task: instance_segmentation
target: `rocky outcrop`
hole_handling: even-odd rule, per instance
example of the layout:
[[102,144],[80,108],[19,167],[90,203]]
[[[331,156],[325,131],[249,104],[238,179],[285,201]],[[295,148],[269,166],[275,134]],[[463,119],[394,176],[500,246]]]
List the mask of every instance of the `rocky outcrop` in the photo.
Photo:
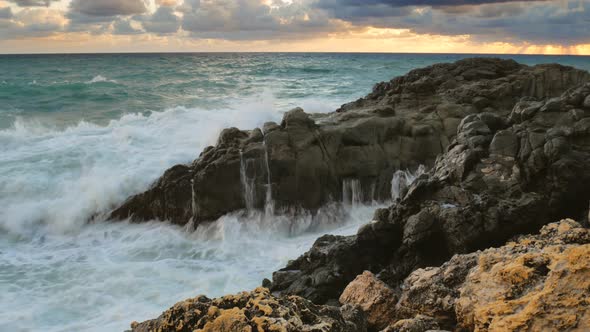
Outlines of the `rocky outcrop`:
[[294,296],[279,298],[272,296],[266,288],[258,288],[253,291],[212,299],[202,296],[180,302],[165,312],[158,318],[140,323],[135,322],[131,324],[132,332],[254,332],[273,331],[296,332],[361,332],[366,331],[366,322],[361,311],[354,306],[332,307],[315,305],[305,299]]
[[590,127],[590,109],[583,105],[590,93],[590,83],[567,91],[559,97],[540,100],[526,97],[517,102],[508,117],[504,117],[492,112],[482,112],[465,116],[458,125],[457,134],[445,153],[438,158],[430,172],[420,177],[411,185],[401,201],[387,209],[378,210],[372,222],[359,230],[357,235],[348,237],[325,236],[317,240],[311,250],[274,274],[271,289],[277,292],[300,295],[319,303],[337,299],[348,283],[365,270],[371,271],[391,287],[396,287],[415,269],[428,266],[437,266],[457,253],[467,253],[501,244],[512,236],[536,231],[544,224],[566,217],[584,220],[590,198]]
[[[389,323],[388,331],[419,331],[442,328],[450,330],[471,331],[584,331],[590,330],[590,260],[590,231],[570,219],[544,226],[539,235],[521,237],[501,247],[465,255],[457,255],[441,266],[418,269],[405,279],[399,290],[399,299],[394,306],[380,309],[393,314],[381,317],[381,324]],[[359,304],[364,311],[363,298],[349,298],[344,303],[351,305]],[[348,287],[358,287],[361,280],[357,279]],[[393,289],[384,289],[383,296],[392,293]]]
[[[443,153],[455,138],[457,129],[463,118],[484,112],[501,118],[509,114],[514,104],[526,96],[538,100],[557,96],[565,90],[590,79],[587,72],[558,65],[525,66],[509,60],[479,58],[462,60],[451,64],[441,64],[413,71],[389,82],[378,84],[367,97],[344,106],[335,113],[309,115],[299,108],[287,112],[280,124],[266,123],[263,128],[246,131],[230,128],[221,132],[216,146],[206,148],[197,160],[188,165],[177,165],[168,170],[148,191],[130,198],[110,215],[114,219],[130,218],[134,221],[160,219],[183,225],[191,221],[195,223],[214,220],[229,212],[244,209],[262,209],[272,203],[279,213],[301,209],[314,210],[331,201],[342,201],[354,187],[357,192],[355,198],[361,201],[384,200],[391,198],[391,179],[395,170],[416,167],[421,164],[432,166],[437,156]],[[536,101],[526,98],[514,118],[526,117],[535,112]],[[510,152],[511,131],[497,137],[493,146]],[[472,127],[481,122],[495,130],[506,125],[503,121],[493,124],[472,117],[462,125]],[[546,148],[557,153],[564,146],[558,137]],[[551,107],[563,108],[555,103],[540,112],[552,113]],[[585,117],[584,112],[571,110],[574,117]],[[574,102],[581,108],[586,101],[582,99]],[[469,137],[474,145],[478,139]]]

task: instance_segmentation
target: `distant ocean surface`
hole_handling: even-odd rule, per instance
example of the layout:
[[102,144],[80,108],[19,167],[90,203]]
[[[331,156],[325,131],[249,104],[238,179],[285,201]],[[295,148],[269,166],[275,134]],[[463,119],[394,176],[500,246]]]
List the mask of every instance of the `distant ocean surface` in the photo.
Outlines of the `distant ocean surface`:
[[[364,54],[221,54],[33,55],[0,55],[0,331],[123,331],[133,319],[139,321],[154,317],[177,301],[203,293],[212,297],[256,287],[275,270],[308,249],[318,235],[325,233],[353,234],[360,224],[370,221],[374,206],[352,206],[341,224],[327,224],[319,230],[308,231],[309,218],[301,217],[299,230],[280,226],[287,222],[279,217],[268,227],[227,215],[213,228],[191,232],[158,222],[137,225],[102,222],[101,215],[133,194],[143,191],[171,165],[193,161],[203,148],[214,143],[221,129],[230,125],[249,130],[267,121],[280,121],[283,112],[299,105],[309,112],[328,112],[369,92],[374,84],[434,63],[455,61],[472,55]],[[590,70],[590,56],[502,56],[526,64],[557,63]],[[93,217],[97,222],[88,224]]]

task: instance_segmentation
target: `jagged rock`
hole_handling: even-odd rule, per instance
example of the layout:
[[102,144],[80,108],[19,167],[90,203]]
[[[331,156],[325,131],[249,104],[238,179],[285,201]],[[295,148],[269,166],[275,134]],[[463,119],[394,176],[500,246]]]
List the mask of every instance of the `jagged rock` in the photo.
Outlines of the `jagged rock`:
[[335,307],[315,305],[305,299],[294,296],[280,298],[274,297],[266,288],[258,288],[251,292],[244,292],[215,299],[211,299],[201,296],[183,301],[176,304],[157,318],[140,323],[135,322],[131,324],[132,332],[243,332],[266,331],[304,332],[361,332],[366,331],[366,322],[361,312],[356,308],[351,306]]
[[365,271],[349,284],[345,289],[339,299],[340,303],[344,305],[347,304],[359,306],[366,316],[367,322],[369,327],[375,329],[382,329],[390,325],[388,319],[394,317],[395,304],[397,301],[397,295],[390,288],[377,278],[369,271]]
[[[331,201],[343,199],[344,182],[352,179],[359,180],[363,201],[390,199],[392,174],[399,169],[414,168],[421,164],[432,166],[439,154],[443,153],[452,142],[463,117],[483,112],[492,113],[484,120],[481,113],[478,119],[492,131],[522,97],[542,98],[557,97],[565,90],[590,79],[588,72],[558,65],[523,66],[511,60],[476,58],[414,70],[389,82],[377,84],[367,97],[343,106],[335,113],[310,115],[299,108],[286,113],[281,124],[266,123],[261,130],[242,131],[235,128],[226,129],[221,133],[216,146],[206,148],[192,164],[172,167],[146,192],[132,197],[110,214],[113,219],[130,219],[137,221],[160,219],[183,225],[191,221],[195,223],[214,220],[227,213],[242,209],[263,209],[268,187],[278,212],[300,209],[314,210]],[[469,137],[470,146],[485,145],[494,138],[484,133]],[[513,117],[523,121],[539,110],[523,104],[521,111],[514,112]],[[583,108],[582,92],[569,95],[568,99]],[[564,143],[558,139],[549,143],[547,148],[558,153]],[[542,163],[545,156],[537,149],[531,162]],[[562,115],[546,111],[544,122]],[[479,122],[470,124],[474,132],[484,129]],[[585,117],[579,111],[576,117]],[[579,132],[588,127],[583,125]]]
[[[522,104],[531,102],[529,97],[516,105],[509,122],[496,114],[484,112],[465,116],[458,127],[456,136],[445,153],[438,158],[430,172],[418,178],[408,189],[401,201],[386,209],[377,211],[373,221],[359,230],[356,236],[341,238],[333,237],[328,245],[319,240],[310,251],[287,265],[283,270],[291,273],[291,280],[272,283],[271,290],[289,294],[300,294],[320,304],[338,298],[345,286],[366,269],[376,274],[391,287],[397,287],[414,269],[430,266],[438,266],[455,254],[471,252],[500,244],[515,235],[534,231],[553,220],[569,217],[584,220],[590,198],[590,128],[590,111],[573,116],[569,102],[576,94],[586,98],[590,93],[590,83],[564,92],[559,98],[540,102],[539,110],[548,104],[559,105],[560,109],[549,107],[547,112],[538,111],[522,117]],[[315,280],[321,276],[331,276],[318,283],[304,281]]]

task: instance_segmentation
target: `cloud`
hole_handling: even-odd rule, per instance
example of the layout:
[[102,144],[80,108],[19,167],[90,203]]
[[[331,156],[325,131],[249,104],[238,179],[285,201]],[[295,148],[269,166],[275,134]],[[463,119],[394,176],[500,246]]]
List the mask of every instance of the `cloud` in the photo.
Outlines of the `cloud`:
[[67,20],[60,11],[44,8],[26,8],[14,14],[10,17],[3,19],[0,16],[0,38],[7,39],[14,39],[26,37],[40,37],[49,36],[60,32],[64,30],[67,24]]
[[168,34],[177,32],[179,30],[181,22],[180,18],[174,13],[174,9],[170,7],[160,6],[154,14],[146,17],[142,20],[142,24],[145,30],[149,32],[160,34]]
[[116,35],[135,35],[144,33],[144,31],[140,29],[138,29],[132,26],[131,21],[132,20],[126,19],[121,19],[123,20],[118,20],[113,23],[113,31],[112,33]]
[[515,2],[528,2],[549,1],[547,0],[319,0],[319,7],[328,8],[338,6],[352,6],[356,7],[382,5],[392,7],[424,6],[438,7],[451,6],[457,6],[476,5]]
[[[470,35],[478,41],[525,42],[571,45],[579,43],[590,43],[588,28],[590,24],[590,0],[531,1],[497,1],[491,0],[469,1],[434,1],[420,0],[416,1],[392,0],[321,0],[314,5],[336,18],[349,22],[358,27],[369,26],[381,28],[409,29],[414,33],[444,35]],[[419,4],[424,6],[412,6]]]
[[104,17],[124,15],[125,16],[145,13],[147,9],[145,2],[142,0],[73,0],[70,5],[71,11],[89,16],[100,16]]
[[40,7],[45,6],[43,7],[48,7],[50,6],[52,2],[56,2],[60,0],[9,0],[7,1],[12,2],[16,4],[21,7]]
[[0,8],[0,19],[11,19],[13,16],[12,12],[10,7],[3,7],[5,8]]

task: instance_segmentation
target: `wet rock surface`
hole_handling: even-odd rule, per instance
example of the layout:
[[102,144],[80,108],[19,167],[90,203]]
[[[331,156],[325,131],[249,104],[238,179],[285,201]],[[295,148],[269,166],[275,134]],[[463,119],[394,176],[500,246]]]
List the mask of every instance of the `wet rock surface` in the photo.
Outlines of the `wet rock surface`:
[[[572,68],[556,65],[523,66],[511,60],[476,58],[414,70],[389,82],[377,84],[371,94],[355,102],[345,105],[334,113],[309,115],[299,108],[285,113],[282,123],[267,123],[260,129],[245,131],[234,128],[225,129],[220,135],[216,146],[206,148],[193,164],[173,166],[146,192],[132,197],[111,213],[112,219],[130,219],[134,221],[165,220],[182,225],[214,220],[227,213],[242,209],[263,209],[268,203],[267,197],[271,197],[278,212],[316,209],[331,201],[341,201],[345,194],[347,181],[353,180],[363,193],[358,199],[362,201],[390,199],[392,174],[399,169],[413,169],[422,164],[432,166],[437,156],[444,152],[454,139],[463,118],[471,114],[486,112],[501,117],[508,116],[514,104],[524,97],[541,99],[559,96],[564,90],[588,80],[589,73]],[[522,118],[541,110],[531,103],[523,106],[514,116]],[[549,154],[560,151],[563,142],[558,137],[546,147]],[[510,149],[508,136],[497,140],[498,149]],[[471,144],[476,144],[486,136],[482,134],[477,137],[469,137]],[[575,96],[576,107],[584,107],[586,101]],[[585,116],[578,110],[572,109],[572,116]]]
[[[457,253],[465,253],[500,245],[512,236],[534,232],[546,223],[568,217],[585,220],[590,198],[590,128],[590,109],[583,108],[582,102],[590,93],[590,83],[566,91],[559,97],[537,102],[525,97],[515,104],[509,117],[487,112],[468,115],[459,122],[456,136],[428,173],[421,176],[411,185],[401,200],[389,208],[376,211],[373,221],[359,230],[357,236],[343,237],[325,237],[318,240],[311,250],[276,273],[271,289],[276,292],[301,295],[319,303],[324,303],[338,298],[348,283],[365,270],[378,274],[380,279],[395,288],[415,269],[430,266],[438,266]],[[523,120],[522,109],[532,109],[531,114]]]
[[131,332],[251,332],[264,331],[309,332],[361,332],[366,331],[366,322],[362,313],[359,309],[351,306],[335,307],[316,305],[302,298],[294,296],[279,298],[272,296],[266,288],[258,288],[251,292],[244,292],[215,299],[211,299],[201,296],[180,302],[165,312],[158,318],[140,323],[135,322],[131,324]]

